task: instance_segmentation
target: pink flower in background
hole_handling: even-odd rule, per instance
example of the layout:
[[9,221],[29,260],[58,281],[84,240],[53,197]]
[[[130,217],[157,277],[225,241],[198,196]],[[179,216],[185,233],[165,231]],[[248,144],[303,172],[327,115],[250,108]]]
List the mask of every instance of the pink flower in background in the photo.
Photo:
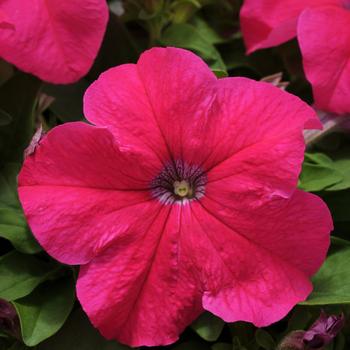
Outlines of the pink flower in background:
[[136,64],[126,64],[107,71],[88,89],[84,99],[85,115],[93,125],[78,122],[65,124],[52,130],[26,160],[19,176],[19,196],[34,235],[49,254],[63,263],[81,265],[77,288],[78,298],[92,322],[106,338],[115,339],[132,346],[170,344],[205,308],[229,322],[240,320],[252,322],[258,326],[266,326],[284,317],[293,306],[307,297],[312,289],[310,278],[323,263],[329,244],[329,233],[333,226],[328,209],[319,197],[295,189],[303,157],[304,148],[303,129],[321,127],[314,111],[299,99],[269,84],[242,78],[217,79],[203,61],[189,51],[172,48],[155,48],[144,53]]
[[105,0],[88,0],[84,1],[72,0],[68,1],[56,0],[3,0],[0,4],[0,56],[24,71],[36,75],[41,79],[52,83],[63,84],[75,82],[85,75],[91,67],[102,42],[108,18],[108,8]]
[[305,73],[313,88],[316,106],[321,109],[339,114],[350,113],[350,107],[350,46],[350,0],[246,0],[241,10],[241,26],[245,42],[249,53],[258,49],[276,46],[297,36],[302,54]]

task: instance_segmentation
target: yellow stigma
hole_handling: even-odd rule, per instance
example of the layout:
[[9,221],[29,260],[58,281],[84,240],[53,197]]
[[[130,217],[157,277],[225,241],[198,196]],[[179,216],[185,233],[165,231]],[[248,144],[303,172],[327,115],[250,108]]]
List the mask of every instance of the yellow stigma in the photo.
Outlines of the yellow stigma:
[[173,185],[174,187],[174,193],[180,197],[187,197],[192,195],[192,190],[188,182],[184,180],[180,181],[175,181]]

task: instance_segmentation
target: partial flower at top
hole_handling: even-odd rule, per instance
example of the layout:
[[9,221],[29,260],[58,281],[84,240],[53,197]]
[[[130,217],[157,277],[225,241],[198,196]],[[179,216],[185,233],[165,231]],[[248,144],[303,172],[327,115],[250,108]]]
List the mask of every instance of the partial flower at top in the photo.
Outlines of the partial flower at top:
[[276,46],[297,36],[302,53],[305,75],[312,85],[316,106],[320,109],[339,114],[350,113],[350,0],[245,0],[241,12],[241,26],[245,42],[249,53],[258,49]]
[[0,5],[0,56],[20,69],[36,76],[45,81],[60,84],[68,84],[76,81],[86,74],[91,67],[102,42],[108,19],[108,8],[105,0],[71,0],[67,1],[59,0],[1,0]]
[[312,289],[310,278],[319,268],[326,256],[332,222],[329,211],[319,197],[296,189],[305,146],[302,132],[304,128],[319,128],[320,124],[313,109],[299,99],[270,84],[242,78],[227,78],[218,80],[202,60],[189,51],[172,48],[154,48],[144,53],[136,64],[127,64],[108,70],[87,90],[84,100],[85,115],[93,125],[77,122],[56,127],[41,140],[35,151],[27,157],[19,177],[19,196],[32,231],[47,252],[62,263],[81,265],[77,286],[77,294],[83,308],[92,322],[106,338],[115,339],[132,346],[169,344],[177,340],[180,333],[206,309],[228,322],[241,320],[252,322],[259,327],[268,325],[284,317],[293,306],[307,297]]

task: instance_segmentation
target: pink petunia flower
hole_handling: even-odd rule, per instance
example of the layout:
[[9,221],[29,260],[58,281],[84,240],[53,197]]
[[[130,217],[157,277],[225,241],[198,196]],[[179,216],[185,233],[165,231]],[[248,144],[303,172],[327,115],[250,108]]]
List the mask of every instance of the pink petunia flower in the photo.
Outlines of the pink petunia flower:
[[24,71],[35,75],[41,79],[52,83],[63,84],[75,82],[85,75],[91,67],[102,42],[108,19],[108,8],[105,0],[88,0],[84,1],[74,0],[67,1],[57,0],[2,0],[0,4],[0,56]]
[[241,26],[245,42],[249,53],[258,49],[276,46],[297,36],[302,53],[305,75],[312,85],[316,106],[321,109],[339,114],[350,113],[350,0],[246,0],[241,10]]
[[320,124],[313,110],[298,98],[269,84],[242,78],[217,79],[203,61],[189,51],[172,48],[154,48],[144,53],[136,64],[127,64],[108,70],[87,90],[84,101],[85,115],[94,126],[79,122],[65,124],[52,130],[26,160],[19,176],[19,196],[34,235],[49,254],[63,263],[81,265],[77,288],[78,298],[92,322],[106,338],[113,338],[132,346],[169,344],[177,340],[180,332],[206,309],[229,322],[240,320],[252,322],[258,326],[266,326],[284,317],[293,306],[307,297],[312,289],[310,278],[320,267],[327,252],[332,221],[327,207],[318,197],[295,189],[305,147],[302,132],[303,128],[319,128]]

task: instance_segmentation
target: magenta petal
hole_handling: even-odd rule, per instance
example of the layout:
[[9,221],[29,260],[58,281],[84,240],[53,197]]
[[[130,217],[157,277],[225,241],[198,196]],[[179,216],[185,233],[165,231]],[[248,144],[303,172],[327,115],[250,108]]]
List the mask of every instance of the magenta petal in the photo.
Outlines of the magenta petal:
[[0,10],[0,30],[4,32],[2,33],[5,34],[7,30],[7,34],[11,34],[10,33],[13,35],[14,30],[15,32],[15,25],[10,21],[9,17],[4,11]]
[[340,5],[340,0],[254,0],[245,0],[240,15],[241,26],[245,42],[249,53],[258,49],[276,46],[289,40],[296,36],[297,18],[304,9],[325,5]]
[[169,157],[167,147],[162,133],[157,124],[154,113],[143,84],[139,77],[137,66],[133,64],[129,64],[116,67],[109,70],[100,75],[99,79],[92,84],[87,90],[84,97],[84,114],[89,121],[99,126],[106,126],[114,135],[118,141],[123,147],[149,153],[147,157],[163,160]]
[[[314,111],[299,99],[268,84],[259,83],[248,79],[232,78],[218,81],[202,60],[188,51],[172,48],[156,48],[148,51],[142,55],[137,65],[125,65],[114,68],[103,74],[87,91],[84,102],[86,118],[97,125],[107,126],[113,133],[119,143],[126,147],[148,152],[150,158],[155,157],[165,163],[171,159],[177,160],[184,159],[187,163],[201,165],[206,170],[241,149],[273,137],[282,139],[281,135],[301,133],[304,128],[317,128],[321,126]],[[303,142],[299,137],[297,152],[301,162]],[[252,122],[263,127],[254,132]]]
[[258,82],[244,78],[229,78],[219,80],[215,103],[212,109],[213,117],[213,128],[208,132],[207,145],[209,155],[203,163],[203,168],[208,170],[208,182],[218,181],[227,184],[227,189],[233,189],[241,184],[244,189],[254,191],[259,190],[264,191],[270,195],[276,194],[287,197],[295,188],[303,159],[305,143],[302,134],[304,128],[320,128],[321,126],[314,110],[298,98],[275,87],[270,84]]
[[[268,207],[246,213],[225,209],[224,203],[217,204],[205,197],[202,202],[192,206],[192,214],[186,217],[183,234],[187,237],[188,247],[187,253],[192,255],[204,288],[203,307],[229,322],[238,321],[249,321],[259,327],[268,325],[284,317],[296,303],[306,299],[312,289],[309,277],[320,265],[324,259],[329,243],[329,232],[331,228],[331,221],[329,213],[318,197],[298,192],[289,200],[285,200],[287,205],[276,205],[275,212]],[[310,252],[311,243],[314,251]]]
[[304,67],[306,75],[313,87],[314,96],[317,107],[324,110],[340,114],[346,113],[350,112],[350,45],[350,11],[339,7],[321,7],[319,8],[305,11],[300,17],[298,24],[298,39],[302,51]]
[[7,14],[8,19],[15,27],[15,31],[0,30],[0,56],[24,71],[33,74],[46,81],[59,84],[71,83],[79,79],[86,74],[92,65],[101,44],[108,18],[108,8],[105,0],[87,0],[82,2],[77,0],[64,1],[60,0],[33,0],[29,1],[15,0],[3,0],[0,5],[0,10]]
[[187,163],[198,162],[203,156],[202,152],[208,152],[206,132],[213,127],[213,122],[210,118],[210,109],[215,97],[215,87],[217,79],[203,60],[189,51],[175,48],[154,48],[142,54],[137,64],[138,72],[146,90],[149,101],[152,107],[157,125],[166,141],[167,147],[173,159],[186,159]]
[[[330,243],[329,234],[333,227],[331,215],[325,203],[318,197],[312,194],[296,190],[290,199],[282,199],[277,197],[262,205],[252,197],[238,190],[231,192],[231,199],[226,194],[226,184],[217,185],[208,184],[206,196],[202,201],[203,206],[211,213],[215,213],[218,218],[224,223],[241,234],[249,240],[269,251],[274,255],[286,261],[309,276],[313,275],[320,267],[324,260]],[[239,202],[233,199],[240,198]]]
[[167,207],[162,208],[156,216],[145,217],[145,221],[135,229],[138,239],[131,241],[121,240],[115,245],[106,250],[87,265],[82,267],[79,276],[77,288],[78,297],[84,309],[92,322],[107,339],[116,339],[131,346],[138,346],[143,345],[150,346],[170,344],[178,339],[179,335],[202,311],[200,290],[194,282],[192,271],[187,267],[191,257],[185,255],[181,248],[181,240],[186,239],[181,233],[181,206]]
[[88,120],[97,125],[105,125],[109,127],[119,142],[126,146],[143,149],[147,148],[150,153],[166,162],[172,158],[176,160],[185,157],[189,163],[193,159],[198,160],[198,152],[201,152],[204,140],[203,134],[206,128],[213,127],[207,119],[211,104],[215,96],[214,91],[216,80],[215,76],[201,59],[189,51],[172,48],[154,48],[142,54],[137,65],[123,65],[112,69],[104,73],[100,77],[87,91],[84,101],[84,113]]
[[[143,160],[132,154],[124,154],[120,152],[108,130],[81,123],[68,123],[54,129],[42,140],[34,153],[27,158],[19,176],[19,196],[30,226],[35,236],[47,252],[64,263],[77,264],[86,263],[117,236],[128,234],[136,224],[143,220],[142,215],[146,216],[158,207],[159,203],[153,201],[148,189],[149,180],[153,177],[152,170],[147,168],[152,162],[142,165]],[[134,216],[136,210],[140,216]]]
[[242,150],[211,169],[208,174],[208,185],[206,189],[206,193],[221,193],[223,197],[228,201],[235,201],[238,196],[243,196],[246,206],[253,208],[271,200],[272,198],[277,197],[287,198],[292,194],[296,187],[303,159],[304,145],[304,141],[301,135],[294,134],[284,139],[279,138],[262,142]]
[[147,158],[144,154],[135,153],[125,149],[121,150],[109,130],[105,128],[98,128],[82,122],[72,122],[55,128],[47,134],[37,147],[33,155],[29,156],[26,160],[19,176],[19,186],[51,185],[56,186],[84,187],[111,190],[148,190],[150,182],[157,173],[162,164]]
[[144,217],[150,215],[158,208],[159,204],[151,199],[146,192],[120,191],[52,185],[25,186],[21,185],[19,189],[19,196],[29,224],[36,238],[44,249],[57,260],[67,264],[85,264],[117,238],[128,240],[129,235],[133,236],[136,228],[144,221]]

